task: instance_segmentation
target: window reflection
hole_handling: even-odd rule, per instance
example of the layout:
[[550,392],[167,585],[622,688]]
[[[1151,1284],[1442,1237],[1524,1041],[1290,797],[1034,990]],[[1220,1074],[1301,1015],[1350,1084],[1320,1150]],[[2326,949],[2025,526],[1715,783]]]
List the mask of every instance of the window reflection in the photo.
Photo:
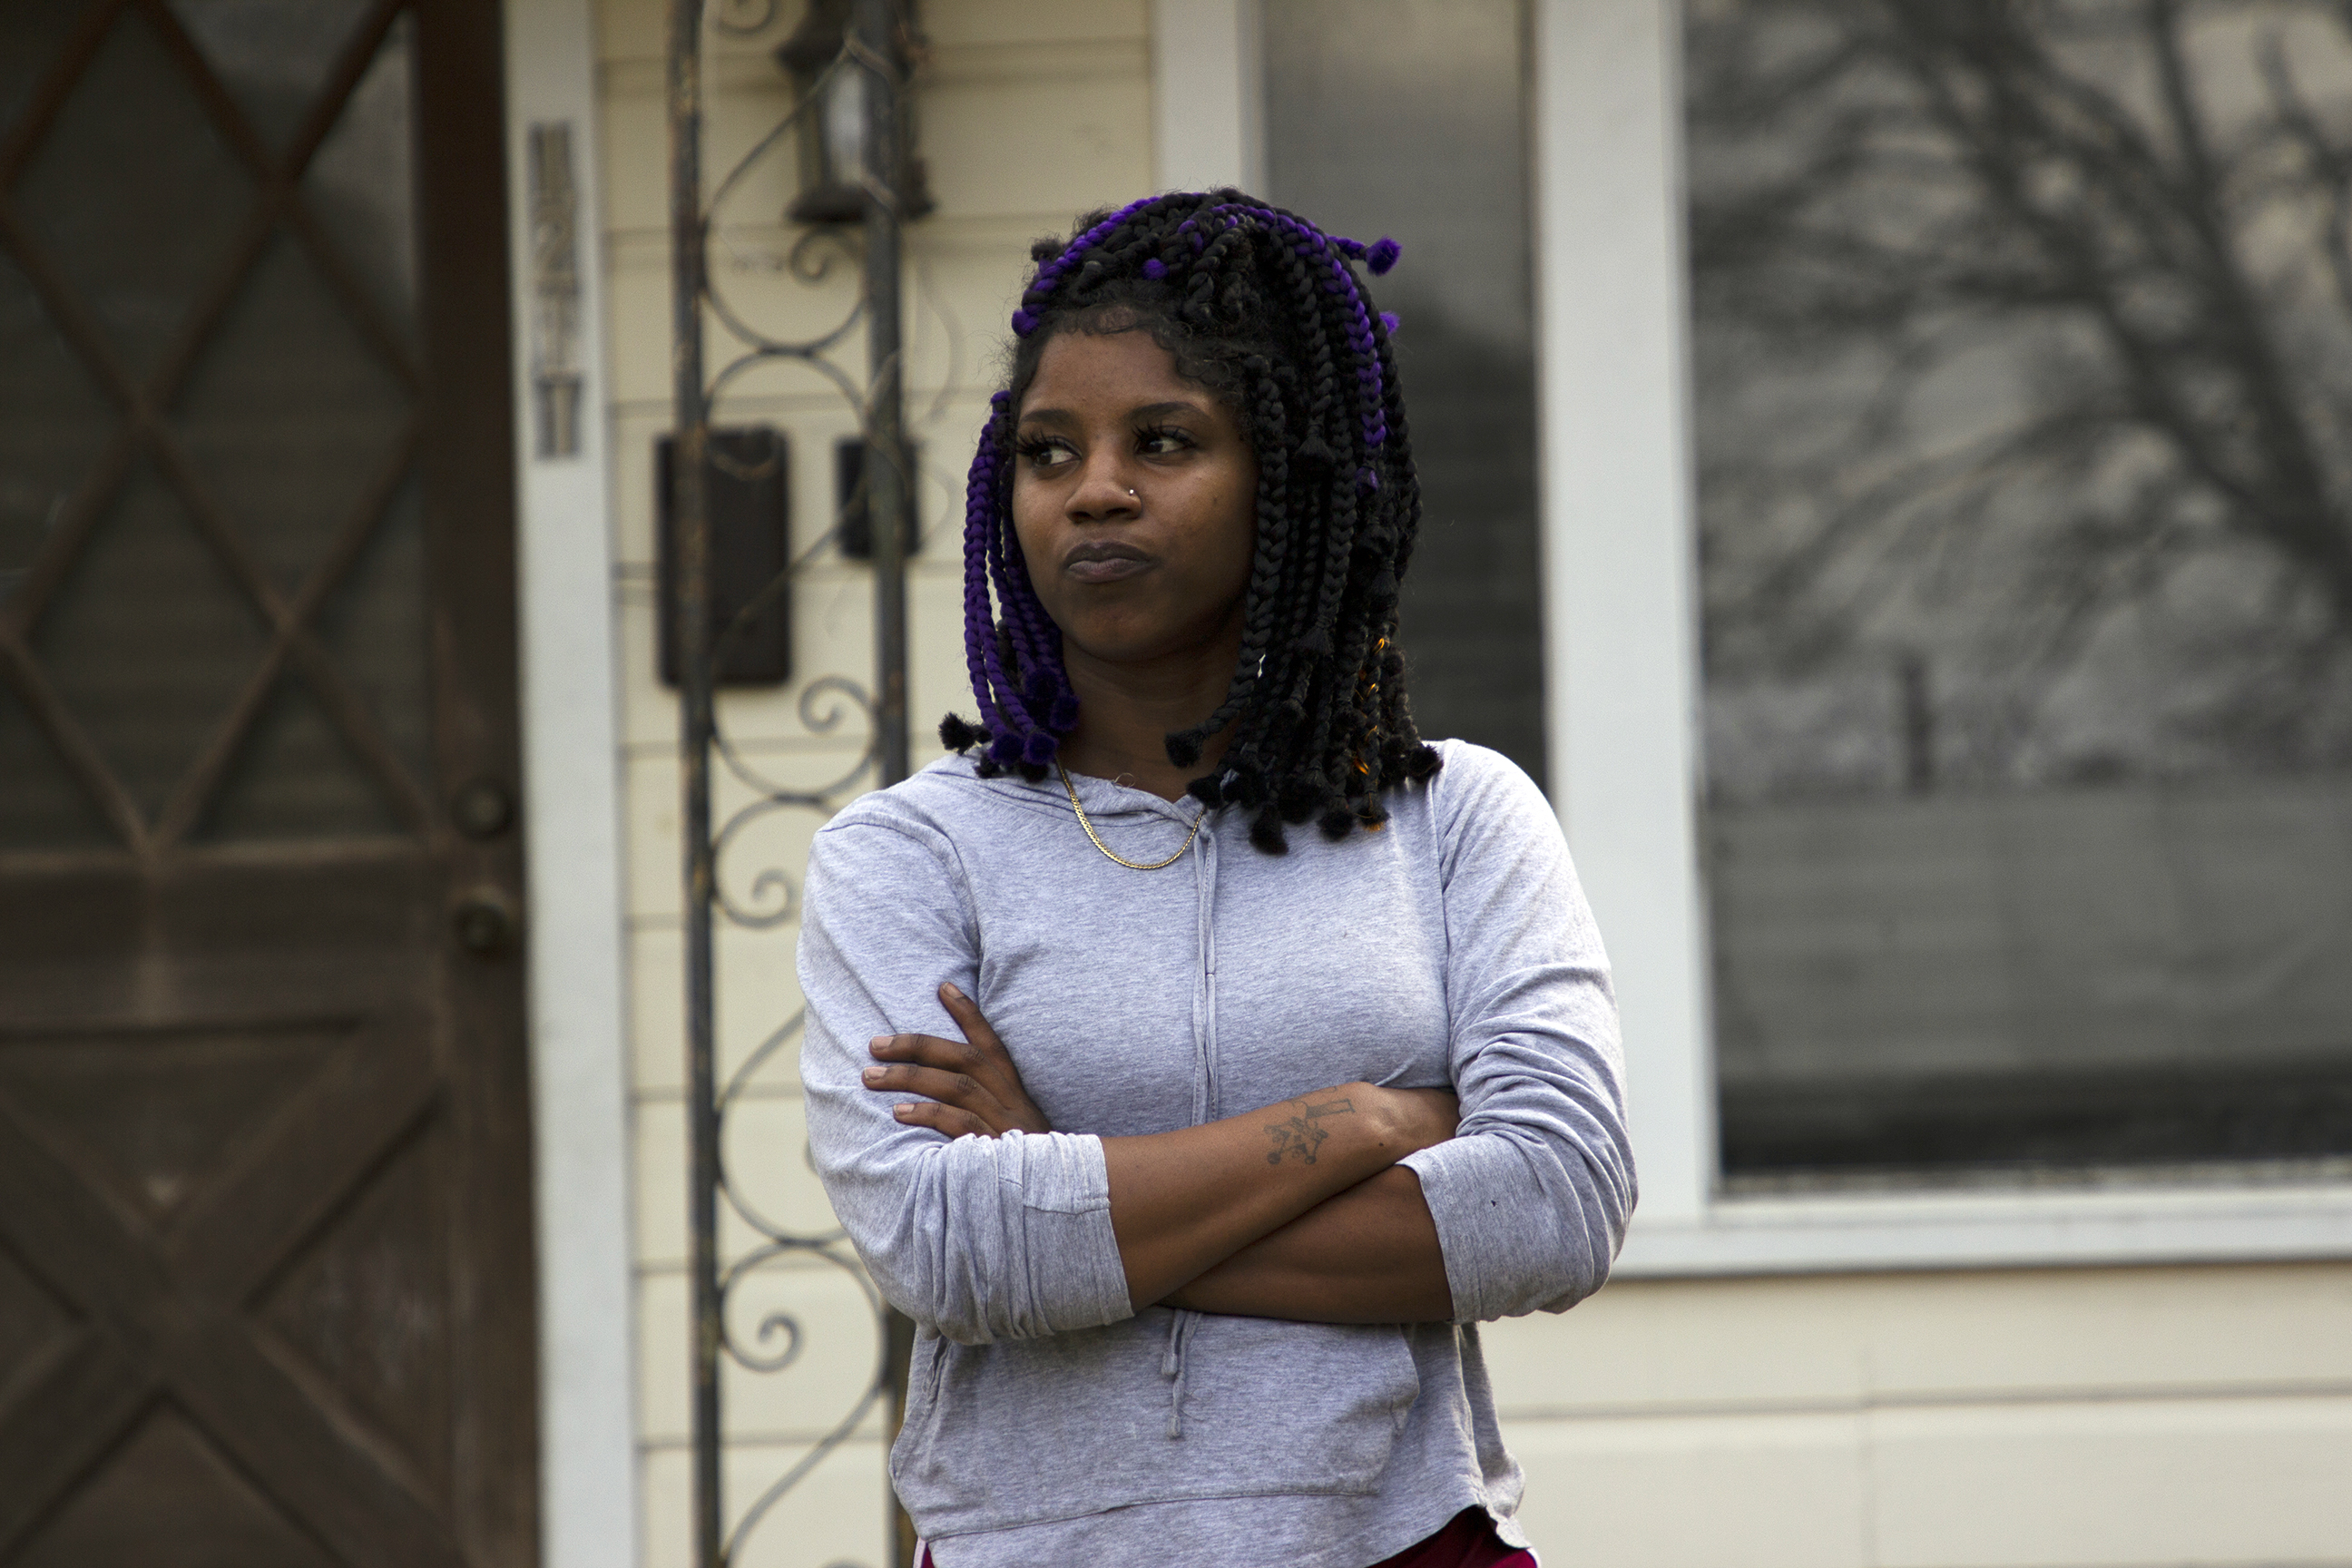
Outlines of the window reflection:
[[1527,145],[1523,0],[1290,0],[1264,7],[1268,195],[1332,231],[1370,240],[1389,234],[1403,244],[1403,260],[1372,287],[1379,304],[1402,317],[1395,342],[1425,510],[1400,609],[1416,718],[1425,736],[1464,738],[1503,751],[1540,783],[1544,776]]
[[1725,1168],[1737,1182],[1827,1173],[2010,1170],[2327,1157],[2352,1152],[2352,15],[2286,1],[2048,0],[2032,5],[1702,0],[1687,12],[1688,164],[1706,662],[1706,826]]

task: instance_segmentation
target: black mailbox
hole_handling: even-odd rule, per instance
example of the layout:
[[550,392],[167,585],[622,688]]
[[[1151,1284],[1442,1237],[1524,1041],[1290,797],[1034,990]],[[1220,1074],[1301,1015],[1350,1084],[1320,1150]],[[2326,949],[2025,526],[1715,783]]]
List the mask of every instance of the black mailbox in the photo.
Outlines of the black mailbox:
[[[705,461],[705,498],[709,533],[709,577],[711,642],[719,656],[712,676],[716,686],[776,685],[789,679],[791,668],[789,446],[782,433],[769,426],[710,429]],[[658,440],[656,485],[659,512],[660,673],[665,684],[678,685],[682,648],[678,620],[674,437]]]

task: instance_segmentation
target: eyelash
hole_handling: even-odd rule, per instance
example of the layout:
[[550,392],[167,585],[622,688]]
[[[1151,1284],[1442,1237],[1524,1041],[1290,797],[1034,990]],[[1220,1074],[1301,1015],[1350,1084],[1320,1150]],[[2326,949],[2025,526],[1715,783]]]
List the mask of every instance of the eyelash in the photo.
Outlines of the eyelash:
[[[1032,436],[1015,439],[1014,449],[1017,455],[1034,465],[1039,463],[1055,450],[1068,450],[1068,444],[1057,437]],[[1159,441],[1168,441],[1181,447],[1190,447],[1195,444],[1190,433],[1177,426],[1165,425],[1138,426],[1133,433],[1139,447]]]
[[1134,432],[1139,445],[1147,445],[1154,441],[1166,440],[1183,447],[1189,447],[1194,444],[1189,433],[1180,427],[1165,425],[1140,426]]

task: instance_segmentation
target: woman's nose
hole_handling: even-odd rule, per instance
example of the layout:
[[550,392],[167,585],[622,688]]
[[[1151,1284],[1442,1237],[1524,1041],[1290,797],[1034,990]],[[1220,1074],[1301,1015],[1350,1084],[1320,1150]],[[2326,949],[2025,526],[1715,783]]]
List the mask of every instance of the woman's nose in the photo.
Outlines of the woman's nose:
[[1095,521],[1135,513],[1139,508],[1139,500],[1134,479],[1122,463],[1107,455],[1088,458],[1070,496],[1067,508],[1071,515]]

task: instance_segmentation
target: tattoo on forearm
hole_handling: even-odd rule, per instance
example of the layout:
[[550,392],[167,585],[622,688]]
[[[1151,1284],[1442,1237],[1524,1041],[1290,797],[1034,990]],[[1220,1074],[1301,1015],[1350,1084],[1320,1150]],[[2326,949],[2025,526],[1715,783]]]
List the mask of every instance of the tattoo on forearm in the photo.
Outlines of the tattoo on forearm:
[[1304,1111],[1283,1121],[1267,1123],[1265,1129],[1274,1144],[1266,1158],[1269,1164],[1279,1164],[1286,1154],[1297,1153],[1305,1164],[1315,1164],[1319,1145],[1329,1136],[1327,1131],[1315,1123],[1322,1118],[1352,1112],[1351,1101],[1344,1098],[1323,1102],[1302,1102]]

